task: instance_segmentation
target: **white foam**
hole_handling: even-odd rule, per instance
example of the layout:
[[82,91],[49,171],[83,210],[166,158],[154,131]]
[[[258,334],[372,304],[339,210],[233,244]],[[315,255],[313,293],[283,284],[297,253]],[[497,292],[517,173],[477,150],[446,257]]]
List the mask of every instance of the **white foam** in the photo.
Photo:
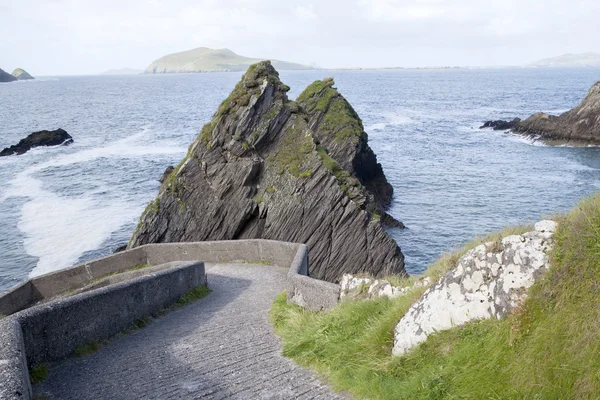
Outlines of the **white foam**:
[[32,176],[37,172],[53,167],[84,163],[100,158],[113,158],[142,157],[148,155],[185,153],[186,149],[181,147],[164,146],[158,143],[139,146],[135,142],[144,137],[145,131],[125,139],[111,143],[104,147],[85,149],[74,153],[61,155],[50,160],[30,167],[21,172],[9,183],[10,187],[2,197],[25,197],[29,199],[22,207],[18,227],[25,235],[24,246],[28,254],[40,259],[29,276],[35,276],[71,266],[85,253],[98,248],[114,232],[134,220],[144,206],[144,198],[137,202],[114,200],[100,202],[92,197],[92,193],[80,197],[66,196],[44,189],[41,181]]

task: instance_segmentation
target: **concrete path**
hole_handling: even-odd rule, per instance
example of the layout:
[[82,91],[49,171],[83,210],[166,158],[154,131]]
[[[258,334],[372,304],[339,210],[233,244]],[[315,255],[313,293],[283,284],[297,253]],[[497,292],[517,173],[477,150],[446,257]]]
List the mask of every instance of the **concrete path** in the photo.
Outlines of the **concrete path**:
[[207,265],[209,287],[213,292],[205,298],[156,320],[144,328],[112,341],[92,355],[64,360],[49,366],[47,380],[33,387],[35,396],[46,399],[111,399],[267,399],[341,399],[341,395],[334,393],[311,373],[281,356],[281,346],[269,322],[267,313],[276,295],[283,292],[287,270],[272,266],[240,264]]

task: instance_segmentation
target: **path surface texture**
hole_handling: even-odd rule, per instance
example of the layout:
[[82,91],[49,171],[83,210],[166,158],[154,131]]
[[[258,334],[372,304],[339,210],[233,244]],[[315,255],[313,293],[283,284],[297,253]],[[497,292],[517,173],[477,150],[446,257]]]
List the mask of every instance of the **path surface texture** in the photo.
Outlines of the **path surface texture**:
[[33,388],[36,396],[47,399],[226,399],[341,399],[341,395],[334,393],[308,370],[303,369],[281,355],[281,346],[268,320],[268,312],[275,297],[284,290],[287,269],[272,266],[248,264],[207,264],[208,284],[212,292],[207,297],[155,320],[144,328],[113,340],[93,354],[79,358],[72,358],[49,365],[47,379]]

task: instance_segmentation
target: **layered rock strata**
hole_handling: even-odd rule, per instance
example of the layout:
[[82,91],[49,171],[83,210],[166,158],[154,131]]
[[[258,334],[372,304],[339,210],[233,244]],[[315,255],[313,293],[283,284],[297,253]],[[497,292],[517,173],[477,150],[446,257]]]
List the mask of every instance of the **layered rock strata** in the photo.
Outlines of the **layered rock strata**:
[[393,354],[402,355],[420,343],[424,342],[430,334],[464,324],[470,321],[478,319],[500,318],[522,304],[527,295],[527,290],[543,272],[548,269],[548,251],[553,247],[553,235],[556,229],[555,221],[546,220],[536,223],[533,231],[520,235],[513,235],[503,238],[501,243],[489,242],[476,247],[460,258],[457,266],[426,291],[419,301],[412,306],[395,328]]
[[541,112],[533,115],[525,120],[518,123],[512,128],[514,132],[518,132],[527,136],[548,141],[568,142],[600,145],[600,81],[593,85],[584,99],[578,106],[558,116],[549,115]]
[[183,160],[164,181],[157,197],[146,209],[130,242],[129,248],[149,243],[260,238],[305,243],[309,246],[311,276],[336,283],[344,273],[404,274],[404,258],[396,243],[383,228],[381,220],[385,218],[383,208],[391,199],[391,188],[367,143],[367,139],[360,120],[352,108],[333,86],[333,80],[317,81],[298,97],[298,102],[289,101],[286,94],[289,88],[279,80],[277,72],[267,60],[251,66],[228,98],[220,105],[211,122],[205,125]]

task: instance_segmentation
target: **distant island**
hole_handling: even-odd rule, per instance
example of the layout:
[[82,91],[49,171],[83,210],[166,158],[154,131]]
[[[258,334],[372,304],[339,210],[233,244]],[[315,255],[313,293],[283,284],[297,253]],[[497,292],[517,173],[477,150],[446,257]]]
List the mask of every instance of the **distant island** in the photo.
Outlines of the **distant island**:
[[115,69],[111,69],[100,73],[99,75],[125,75],[140,74],[144,72],[144,70],[142,69],[138,69],[130,68],[124,67],[126,68]]
[[21,68],[16,68],[12,73],[13,76],[18,80],[29,80],[36,79],[32,76],[26,71]]
[[[244,71],[252,64],[259,62],[264,59],[241,56],[228,49],[212,49],[204,47],[171,54],[162,57],[156,60],[146,68],[145,73],[179,73],[202,72]],[[310,70],[315,68],[306,65],[271,59],[271,63],[276,69],[283,70]]]
[[587,53],[577,54],[565,54],[560,56],[542,59],[528,64],[526,66],[535,67],[600,67],[600,53],[588,52]]

